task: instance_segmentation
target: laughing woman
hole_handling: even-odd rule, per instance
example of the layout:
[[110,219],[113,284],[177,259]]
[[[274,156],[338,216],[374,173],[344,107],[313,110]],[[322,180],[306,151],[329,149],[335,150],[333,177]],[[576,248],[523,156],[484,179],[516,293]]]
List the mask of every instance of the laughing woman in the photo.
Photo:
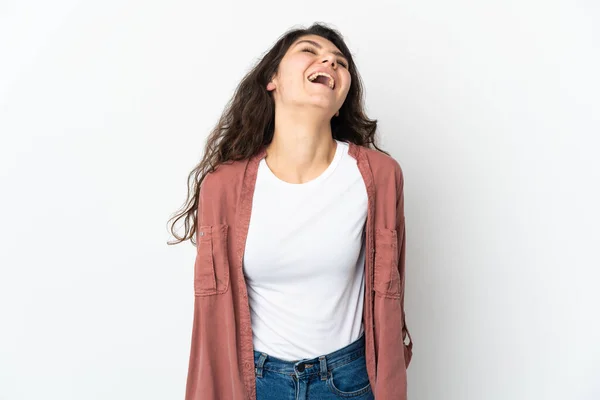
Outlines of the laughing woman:
[[[407,328],[404,307],[405,269],[405,234],[403,174],[399,163],[375,144],[377,121],[368,119],[363,108],[363,94],[359,72],[340,33],[320,23],[305,29],[293,29],[283,35],[241,82],[207,142],[203,159],[189,175],[189,198],[183,209],[171,219],[171,233],[181,242],[190,239],[196,246],[194,273],[194,315],[186,394],[186,400],[357,399],[406,400],[408,367],[412,354],[412,342]],[[178,237],[174,224],[185,217],[185,236]]]

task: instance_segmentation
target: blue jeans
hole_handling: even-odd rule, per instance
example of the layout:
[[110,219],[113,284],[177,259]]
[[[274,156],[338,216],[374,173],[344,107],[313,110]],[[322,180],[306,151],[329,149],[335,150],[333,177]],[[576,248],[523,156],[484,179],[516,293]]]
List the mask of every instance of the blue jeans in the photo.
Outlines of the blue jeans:
[[295,361],[284,361],[254,350],[257,400],[309,400],[313,399],[326,400],[348,399],[361,400],[373,400],[374,398],[367,374],[365,359],[364,333],[361,338],[345,347],[329,354],[314,358]]

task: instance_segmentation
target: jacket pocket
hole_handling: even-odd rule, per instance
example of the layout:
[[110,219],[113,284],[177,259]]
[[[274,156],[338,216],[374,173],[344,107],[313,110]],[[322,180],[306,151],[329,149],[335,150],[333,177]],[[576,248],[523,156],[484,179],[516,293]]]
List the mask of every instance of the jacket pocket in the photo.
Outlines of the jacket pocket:
[[398,268],[399,257],[398,244],[398,235],[397,230],[393,229],[380,228],[376,228],[375,235],[374,289],[376,293],[386,297],[395,298],[400,298],[401,294],[401,283],[400,274]]
[[203,225],[198,227],[197,242],[197,251],[194,269],[194,290],[196,296],[205,296],[225,293],[229,286],[228,234],[228,224],[218,224],[216,225]]

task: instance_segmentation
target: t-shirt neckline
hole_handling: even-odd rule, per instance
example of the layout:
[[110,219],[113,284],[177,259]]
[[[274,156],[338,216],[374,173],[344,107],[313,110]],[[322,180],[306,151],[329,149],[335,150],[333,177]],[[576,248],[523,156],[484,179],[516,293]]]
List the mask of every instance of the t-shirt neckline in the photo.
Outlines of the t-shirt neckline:
[[335,169],[338,165],[341,159],[342,151],[340,142],[336,139],[334,139],[336,143],[336,148],[333,159],[327,168],[318,176],[311,180],[307,182],[301,183],[292,183],[284,181],[276,176],[271,170],[267,164],[265,158],[261,161],[265,163],[266,170],[271,179],[281,185],[292,188],[305,188],[313,186],[317,184],[328,177]]

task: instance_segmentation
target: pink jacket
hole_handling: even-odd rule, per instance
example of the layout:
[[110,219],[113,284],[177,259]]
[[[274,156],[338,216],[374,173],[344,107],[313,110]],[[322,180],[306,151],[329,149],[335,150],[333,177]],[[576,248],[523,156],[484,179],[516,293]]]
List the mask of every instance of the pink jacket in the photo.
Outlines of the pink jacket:
[[[252,202],[259,161],[267,155],[264,147],[249,159],[224,163],[205,177],[200,190],[197,230],[197,251],[194,269],[194,315],[186,393],[186,400],[256,400],[255,378],[252,333],[248,296],[242,266],[242,261],[251,214]],[[400,166],[396,160],[376,150],[349,143],[349,154],[356,159],[367,190],[368,204],[366,227],[367,254],[365,266],[366,281],[363,318],[365,331],[366,361],[369,378],[376,400],[407,400],[407,370],[412,354],[412,341],[406,325],[404,309],[405,267],[405,229],[403,183],[403,174]]]

